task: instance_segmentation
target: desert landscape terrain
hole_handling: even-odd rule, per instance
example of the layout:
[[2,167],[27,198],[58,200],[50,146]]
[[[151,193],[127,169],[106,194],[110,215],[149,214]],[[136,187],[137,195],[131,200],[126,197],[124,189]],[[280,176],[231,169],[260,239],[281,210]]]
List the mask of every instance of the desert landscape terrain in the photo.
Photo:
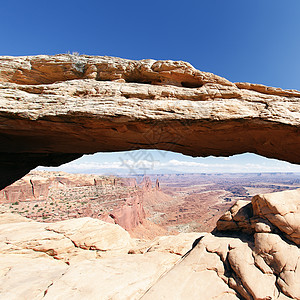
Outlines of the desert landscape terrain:
[[[162,188],[170,194],[161,192],[158,178],[153,188],[149,177],[144,177],[139,185],[135,179],[47,172],[33,172],[2,191],[2,198],[0,218],[0,266],[1,274],[0,296],[4,299],[54,299],[58,298],[91,299],[176,299],[177,295],[181,295],[179,299],[197,299],[199,292],[206,299],[300,299],[300,261],[299,200],[300,192],[298,178],[293,174],[287,174],[285,180],[275,179],[279,174],[265,175],[262,181],[257,179],[262,174],[245,174],[240,183],[240,194],[230,192],[231,183],[227,186],[230,176],[237,180],[236,176],[219,173],[213,183],[201,185],[198,177],[213,176],[204,174],[180,175],[184,186],[176,187],[177,176],[167,176],[169,180]],[[247,188],[241,189],[247,180],[247,187],[279,190],[285,187],[285,191],[261,194],[252,198],[242,194]],[[208,226],[215,210],[219,212],[226,210],[218,219],[216,228],[211,232],[188,232],[192,229]],[[125,192],[139,195],[134,202],[130,196],[120,201],[119,197]],[[82,202],[96,202],[82,209]],[[200,214],[203,210],[206,221],[203,225]],[[184,211],[188,217],[175,218]],[[166,207],[170,214],[162,212],[162,207]],[[63,185],[57,187],[57,176]],[[229,201],[230,195],[239,198]],[[30,192],[24,182],[31,185]],[[206,189],[202,198],[201,188]],[[191,284],[197,286],[191,291]],[[178,230],[175,234],[170,228]],[[53,209],[53,203],[59,203]],[[93,214],[93,218],[84,215]],[[223,193],[218,189],[224,187]],[[188,185],[192,179],[194,184]],[[190,201],[192,205],[184,205]],[[101,203],[101,197],[106,200]]]
[[83,217],[91,217],[120,225],[134,237],[146,238],[183,232],[210,232],[215,228],[217,220],[238,200],[250,200],[254,195],[300,188],[300,174],[287,173],[195,174],[173,174],[127,177],[107,176],[80,174],[70,174],[62,172],[38,171],[33,171],[10,186],[0,191],[0,211],[5,212],[18,213],[25,217],[42,222],[51,222]]
[[170,174],[149,176],[153,181],[159,179],[161,191],[172,197],[171,201],[163,203],[162,201],[152,205],[147,205],[146,208],[150,215],[150,220],[170,230],[175,230],[181,232],[189,232],[193,231],[204,232],[209,232],[214,229],[216,223],[220,216],[226,211],[238,200],[250,200],[255,195],[299,188],[300,186],[300,174],[294,173],[226,173],[220,174]]
[[191,64],[181,61],[144,59],[139,61],[103,56],[63,54],[16,57],[0,56],[0,197],[1,201],[0,226],[0,296],[4,299],[144,299],[214,299],[279,300],[300,299],[300,202],[299,175],[291,173],[257,174],[182,174],[140,176],[125,178],[110,176],[39,172],[32,171],[38,166],[58,166],[76,159],[85,154],[143,149],[167,150],[193,156],[228,156],[247,152],[299,164],[300,92],[242,82],[233,83],[222,77],[195,69]]

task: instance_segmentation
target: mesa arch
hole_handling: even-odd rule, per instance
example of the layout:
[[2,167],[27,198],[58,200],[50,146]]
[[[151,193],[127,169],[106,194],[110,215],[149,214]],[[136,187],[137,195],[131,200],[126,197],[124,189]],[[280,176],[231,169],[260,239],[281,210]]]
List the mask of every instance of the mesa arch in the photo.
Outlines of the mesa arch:
[[82,155],[102,151],[117,151],[139,149],[159,149],[173,151],[193,156],[226,156],[247,152],[255,153],[266,157],[279,159],[300,164],[300,92],[246,83],[234,83],[213,74],[197,70],[188,63],[180,61],[161,61],[149,60],[133,61],[120,58],[65,54],[52,56],[0,57],[0,190],[18,179],[37,166],[56,166],[77,158]]

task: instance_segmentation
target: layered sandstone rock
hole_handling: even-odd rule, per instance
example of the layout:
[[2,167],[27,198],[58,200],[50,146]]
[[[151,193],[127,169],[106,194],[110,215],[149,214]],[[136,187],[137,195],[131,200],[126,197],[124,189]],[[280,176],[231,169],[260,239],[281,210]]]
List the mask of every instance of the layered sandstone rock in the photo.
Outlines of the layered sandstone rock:
[[[134,242],[126,231],[118,225],[107,223],[100,220],[89,218],[83,218],[73,219],[52,223],[41,223],[33,221],[29,222],[27,218],[21,217],[16,214],[1,214],[0,237],[2,249],[1,253],[18,253],[29,252],[26,250],[32,250],[36,252],[41,252],[57,259],[63,259],[66,261],[74,257],[85,253],[89,255],[96,256],[108,252],[126,253],[135,246]],[[81,250],[95,250],[89,253]]]
[[0,214],[0,299],[53,299],[68,298],[81,299],[85,298],[92,299],[139,299],[158,279],[164,273],[168,270],[180,259],[180,255],[173,253],[178,252],[175,247],[190,249],[192,245],[192,237],[177,241],[177,246],[171,240],[158,250],[147,251],[149,243],[132,239],[126,231],[117,225],[106,223],[96,219],[88,218],[75,219],[53,223],[41,223],[30,220],[15,214]]
[[113,210],[110,214],[116,224],[118,224],[124,228],[129,231],[140,225],[146,217],[141,196],[141,193],[136,193],[128,195],[128,197],[124,199],[125,203],[121,206]]
[[148,241],[144,239],[136,239],[136,245],[128,252],[135,254],[147,253],[156,252],[173,253],[182,256],[186,254],[190,250],[191,250],[196,241],[208,233],[190,232],[188,233],[180,233],[176,235],[158,236],[153,239]]
[[[80,187],[97,186],[101,187],[108,186],[120,186],[125,185],[123,179],[113,176],[101,176],[85,174],[71,174],[63,172],[55,172],[33,171],[13,184],[0,191],[0,202],[30,201],[35,200],[43,201],[48,198],[50,189],[60,189]],[[128,186],[132,183],[128,182]],[[129,177],[126,182],[129,180]]]
[[[19,209],[24,215],[37,220],[41,220],[49,222],[53,219],[62,219],[80,217],[91,217],[100,219],[108,222],[117,224],[129,231],[141,224],[145,218],[145,213],[142,200],[150,198],[146,195],[152,192],[152,185],[150,180],[150,189],[139,188],[135,178],[122,178],[114,176],[106,176],[83,174],[70,174],[63,172],[32,171],[21,179],[15,182],[11,185],[0,191],[0,202],[13,205],[18,204]],[[46,208],[41,212],[34,206]],[[67,202],[63,205],[59,206],[58,203]],[[24,202],[30,202],[30,209],[27,203]],[[165,195],[161,191],[160,195]]]
[[232,83],[221,77],[197,70],[185,62],[145,60],[137,61],[108,57],[77,56],[68,54],[52,56],[12,57],[0,57],[0,115],[2,125],[0,131],[0,149],[1,183],[0,187],[4,187],[38,165],[58,165],[79,157],[85,153],[139,149],[144,148],[169,150],[195,156],[221,155],[225,156],[246,152],[251,152],[296,163],[300,162],[298,152],[300,143],[299,130],[300,92],[292,90],[286,90],[245,83]]
[[[246,152],[254,153],[295,163],[300,163],[299,154],[300,92],[292,90],[285,90],[246,83],[232,83],[221,77],[197,70],[187,63],[181,62],[148,60],[134,61],[116,58],[66,55],[0,58],[0,189],[5,187],[38,165],[55,166],[75,159],[86,153],[140,149],[140,148],[169,150],[195,156],[221,155],[225,156]],[[99,293],[105,299],[176,299],[300,299],[299,208],[299,191],[290,194],[270,195],[260,195],[252,199],[251,203],[239,203],[226,214],[217,226],[225,232],[205,235],[187,255],[159,280],[161,275],[178,261],[178,254],[159,252],[154,265],[147,260],[157,252],[148,252],[144,254],[128,254],[111,261],[116,252],[109,248],[103,251],[103,237],[94,233],[89,236],[82,223],[78,228],[73,224],[70,229],[66,224],[42,225],[36,222],[16,222],[9,216],[10,223],[0,225],[1,239],[1,297],[6,299],[21,298],[39,299],[46,297],[52,300],[57,293],[66,298],[99,298]],[[116,251],[138,253],[126,242],[123,248],[118,245]],[[96,228],[106,225],[89,221]],[[109,287],[114,280],[119,284]],[[16,292],[11,287],[21,286]],[[90,274],[98,274],[99,280]],[[119,270],[124,263],[125,270]],[[117,238],[121,240],[118,229]]]
[[186,257],[163,277],[144,295],[141,299],[199,299],[199,295],[203,295],[203,299],[300,299],[300,251],[297,237],[299,223],[298,218],[300,206],[299,190],[295,190],[254,196],[252,201],[239,201],[219,220],[217,228],[220,232],[205,235]]
[[203,237],[206,233],[192,232],[188,232],[190,233],[180,233],[177,235],[173,235],[157,237],[149,244],[147,248],[147,252],[165,252],[174,253],[182,256],[186,254],[192,247],[196,240],[197,240]]
[[296,190],[267,194],[259,195],[255,196],[252,200],[253,210],[254,215],[262,218],[268,221],[282,232],[283,232],[285,236],[299,246],[300,246],[300,189]]
[[225,231],[229,230],[234,231],[242,231],[248,233],[262,232],[269,233],[273,232],[277,233],[279,232],[299,246],[300,244],[300,189],[285,191],[275,193],[261,194],[253,197],[251,202],[249,201],[239,201],[227,212],[221,217],[217,223],[217,227],[219,231]]

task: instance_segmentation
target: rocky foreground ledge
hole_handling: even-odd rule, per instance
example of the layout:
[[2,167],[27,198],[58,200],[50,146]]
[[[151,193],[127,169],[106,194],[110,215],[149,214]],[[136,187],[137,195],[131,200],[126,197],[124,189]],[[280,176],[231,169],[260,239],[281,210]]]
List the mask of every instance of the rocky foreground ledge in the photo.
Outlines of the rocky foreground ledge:
[[280,159],[295,163],[300,163],[299,155],[300,141],[299,129],[300,123],[300,92],[247,83],[232,83],[224,78],[210,73],[197,70],[188,63],[181,61],[159,61],[148,59],[137,61],[111,57],[63,54],[52,56],[45,55],[22,57],[0,56],[0,189],[20,178],[38,165],[55,166],[77,158],[84,154],[102,151],[115,151],[139,149],[159,149],[172,151],[194,156],[226,156],[247,152],[256,153],[267,157]]
[[57,223],[40,223],[23,217],[17,214],[3,213],[0,217],[0,299],[18,300],[23,299],[108,299],[138,299],[157,281],[159,277],[176,264],[181,258],[192,246],[194,240],[204,234],[194,233],[187,233],[176,236],[159,237],[152,241],[145,241],[130,238],[129,233],[119,226],[89,217],[56,222]]
[[300,299],[300,189],[296,190],[260,195],[253,197],[252,201],[238,201],[218,222],[215,232],[205,235],[193,249],[184,259],[156,283],[141,299],[199,299],[199,295],[204,299]]
[[285,300],[292,299],[300,299],[300,189],[296,190],[255,196],[251,201],[238,201],[218,222],[217,229],[210,234],[193,233],[181,234],[177,236],[160,237],[152,241],[146,241],[131,239],[128,233],[117,225],[90,218],[83,218],[51,223],[39,223],[14,214],[0,214],[0,298],[7,299],[164,299],[262,299],[266,300],[277,299]]

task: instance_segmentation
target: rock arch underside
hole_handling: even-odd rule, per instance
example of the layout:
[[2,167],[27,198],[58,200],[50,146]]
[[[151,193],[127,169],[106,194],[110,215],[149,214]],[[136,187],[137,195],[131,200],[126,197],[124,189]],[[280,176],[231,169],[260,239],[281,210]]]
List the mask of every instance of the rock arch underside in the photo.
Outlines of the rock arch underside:
[[[300,164],[300,91],[287,90],[248,83],[233,83],[219,76],[197,70],[188,63],[180,61],[159,61],[148,59],[137,61],[108,57],[63,54],[54,56],[0,57],[0,190],[38,166],[57,166],[75,159],[83,155],[103,151],[118,151],[140,149],[157,149],[173,151],[193,156],[226,156],[248,152]],[[259,195],[248,202],[238,203],[218,221],[216,232],[204,236],[182,260],[143,294],[143,299],[199,299],[199,295],[203,295],[202,299],[300,299],[300,190]],[[46,293],[50,299],[54,286]]]

